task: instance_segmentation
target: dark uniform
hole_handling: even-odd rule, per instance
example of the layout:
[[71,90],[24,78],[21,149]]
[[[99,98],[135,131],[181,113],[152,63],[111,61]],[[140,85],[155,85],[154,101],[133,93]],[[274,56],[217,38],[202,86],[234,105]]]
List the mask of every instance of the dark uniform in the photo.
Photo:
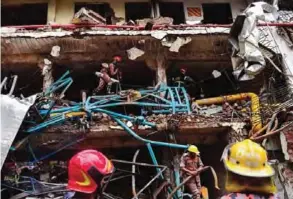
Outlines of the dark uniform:
[[232,193],[221,197],[221,199],[281,199],[275,195],[265,195],[267,196],[252,194],[236,193]]
[[[201,159],[200,160],[200,156],[196,155],[194,159],[191,158],[188,153],[185,153],[181,158],[180,166],[181,168],[185,168],[191,171],[197,171],[199,168],[204,166]],[[195,175],[186,185],[187,187],[191,193],[193,197],[193,199],[200,199],[201,197],[200,191],[201,187],[200,177],[199,175]],[[183,171],[183,178],[185,178],[191,175]]]

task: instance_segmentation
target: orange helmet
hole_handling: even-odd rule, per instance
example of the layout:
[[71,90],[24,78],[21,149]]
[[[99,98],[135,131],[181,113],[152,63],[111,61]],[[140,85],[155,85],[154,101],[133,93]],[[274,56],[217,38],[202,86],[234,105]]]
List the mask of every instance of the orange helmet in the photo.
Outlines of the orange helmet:
[[113,60],[114,58],[114,61],[119,62],[123,61],[122,60],[122,57],[120,56],[114,56]]
[[110,174],[114,171],[114,167],[111,161],[105,156],[101,153],[95,150],[85,150],[78,153],[72,157],[69,163],[68,172],[68,184],[67,188],[78,192],[89,193],[93,193],[98,187],[104,176]]

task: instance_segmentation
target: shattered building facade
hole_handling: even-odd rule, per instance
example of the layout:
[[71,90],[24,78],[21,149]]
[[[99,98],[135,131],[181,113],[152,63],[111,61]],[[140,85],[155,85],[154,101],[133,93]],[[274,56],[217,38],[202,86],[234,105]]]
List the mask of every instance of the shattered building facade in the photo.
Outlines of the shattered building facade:
[[[122,183],[115,182],[107,188],[108,192],[121,198],[158,198],[163,186],[179,187],[179,157],[190,143],[199,146],[204,164],[212,166],[217,173],[220,189],[223,194],[225,170],[220,161],[223,149],[228,144],[248,138],[263,144],[268,152],[275,168],[278,172],[275,177],[280,198],[293,198],[293,116],[293,4],[290,0],[266,1],[270,6],[259,5],[248,7],[254,2],[241,0],[161,1],[137,1],[107,0],[103,1],[69,0],[2,0],[1,5],[2,17],[1,40],[1,157],[3,197],[26,193],[16,198],[25,198],[32,195],[36,198],[46,195],[48,191],[22,187],[15,176],[28,176],[36,178],[41,187],[49,186],[39,182],[56,183],[66,183],[66,165],[72,154],[84,149],[96,149],[104,152],[117,164],[121,163],[120,158],[134,163],[140,149],[137,161],[166,166],[163,179],[140,192],[151,176],[156,176],[156,170],[141,168],[135,189],[127,185],[136,181],[132,178],[122,178]],[[117,64],[119,72],[104,84],[103,90],[95,92],[104,74],[101,69],[109,68],[116,55],[123,59]],[[202,174],[202,185],[207,187],[209,198],[218,198],[211,175]],[[183,195],[177,192],[177,198]]]

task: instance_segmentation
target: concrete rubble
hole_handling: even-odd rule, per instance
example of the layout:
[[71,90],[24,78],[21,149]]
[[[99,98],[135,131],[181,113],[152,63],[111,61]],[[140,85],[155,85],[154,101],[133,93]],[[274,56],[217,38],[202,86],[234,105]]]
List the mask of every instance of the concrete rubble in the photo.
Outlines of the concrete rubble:
[[151,23],[153,25],[172,25],[173,23],[173,19],[169,17],[157,17],[159,18],[149,19],[144,19],[136,20],[136,24],[140,26],[145,26],[149,23]]
[[130,48],[132,49],[127,50],[128,57],[130,60],[134,60],[143,55],[145,52],[135,47]]
[[106,19],[97,13],[91,10],[85,8],[81,8],[74,16],[72,20],[73,25],[74,24],[78,24],[82,23],[83,24],[87,23],[98,24],[106,24]]

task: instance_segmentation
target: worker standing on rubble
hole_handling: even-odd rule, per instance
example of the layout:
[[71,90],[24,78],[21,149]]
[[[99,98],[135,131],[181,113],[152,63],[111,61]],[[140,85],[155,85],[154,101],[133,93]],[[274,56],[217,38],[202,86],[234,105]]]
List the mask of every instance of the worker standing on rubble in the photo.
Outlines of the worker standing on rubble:
[[114,172],[114,167],[111,161],[105,156],[101,153],[95,150],[85,150],[78,153],[72,157],[69,163],[68,170],[68,189],[76,192],[73,198],[84,199],[96,199],[99,194],[103,185],[104,177],[109,176]]
[[112,63],[108,64],[104,63],[102,64],[102,68],[100,72],[99,72],[94,73],[100,78],[98,86],[95,90],[94,92],[97,93],[104,89],[104,88],[107,83],[107,94],[110,94],[111,92],[111,88],[113,83],[119,83],[122,77],[122,74],[118,67],[118,62],[119,64],[122,60],[123,59],[119,56],[114,56],[113,59]]
[[200,177],[197,172],[199,169],[203,168],[204,165],[203,164],[200,157],[200,153],[197,147],[193,145],[190,145],[188,149],[188,153],[184,153],[182,157],[181,158],[180,167],[183,172],[183,178],[185,178],[191,175],[195,176],[190,180],[188,181],[186,185],[190,192],[191,192],[193,199],[199,199],[201,198],[201,194],[200,192],[201,188],[201,184]]
[[173,83],[174,81],[175,86],[181,87],[185,87],[187,85],[192,83],[192,84],[196,82],[191,78],[192,77],[186,75],[187,71],[187,69],[186,68],[182,68],[181,67],[180,72],[177,77],[173,78]]
[[258,144],[248,139],[243,141],[228,145],[223,152],[222,159],[224,163],[227,173],[225,188],[229,194],[225,195],[220,199],[280,199],[275,195],[276,187],[272,178],[275,172],[273,168],[269,165],[266,151]]

